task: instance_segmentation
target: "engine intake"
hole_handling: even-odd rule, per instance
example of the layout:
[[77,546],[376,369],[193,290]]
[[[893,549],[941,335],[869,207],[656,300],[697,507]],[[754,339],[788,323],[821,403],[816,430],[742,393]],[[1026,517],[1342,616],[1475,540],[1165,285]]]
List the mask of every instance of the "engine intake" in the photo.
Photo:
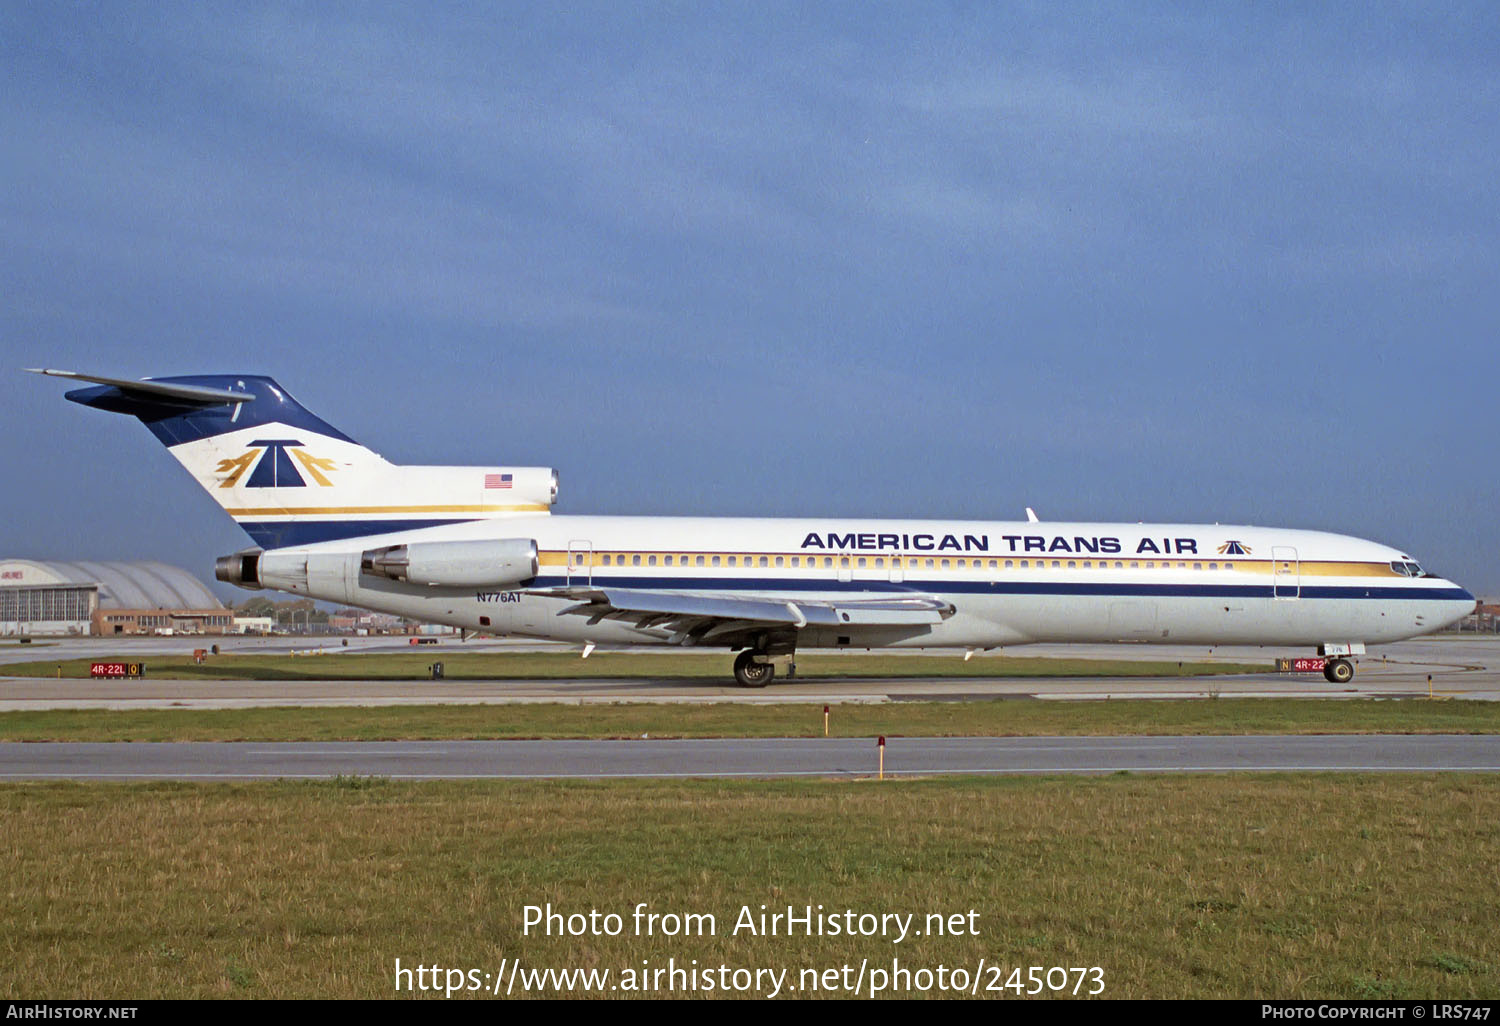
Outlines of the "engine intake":
[[505,539],[501,540],[411,543],[368,550],[361,554],[361,571],[368,575],[417,584],[454,587],[501,587],[519,584],[536,576],[539,570],[538,548],[535,539]]

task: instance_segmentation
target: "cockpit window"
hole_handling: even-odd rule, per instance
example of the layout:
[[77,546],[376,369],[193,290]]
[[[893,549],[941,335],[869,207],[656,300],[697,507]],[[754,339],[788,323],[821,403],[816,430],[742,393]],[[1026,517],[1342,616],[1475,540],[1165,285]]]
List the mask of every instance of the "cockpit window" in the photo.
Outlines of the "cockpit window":
[[1424,572],[1416,562],[1404,560],[1394,560],[1390,562],[1390,567],[1393,572],[1401,575],[1415,578],[1423,576]]

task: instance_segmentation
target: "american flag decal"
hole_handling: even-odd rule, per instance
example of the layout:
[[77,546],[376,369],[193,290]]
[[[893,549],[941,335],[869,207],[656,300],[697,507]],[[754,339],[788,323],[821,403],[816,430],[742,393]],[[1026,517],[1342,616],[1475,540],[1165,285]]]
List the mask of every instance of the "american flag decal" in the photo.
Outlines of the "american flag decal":
[[513,478],[512,474],[507,473],[501,474],[494,473],[485,475],[485,489],[510,489],[512,486]]

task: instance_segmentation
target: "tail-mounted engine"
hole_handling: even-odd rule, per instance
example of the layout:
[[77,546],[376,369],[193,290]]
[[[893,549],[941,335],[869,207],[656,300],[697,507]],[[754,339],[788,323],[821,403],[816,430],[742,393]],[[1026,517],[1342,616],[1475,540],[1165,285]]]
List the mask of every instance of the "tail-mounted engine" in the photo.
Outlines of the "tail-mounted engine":
[[248,549],[216,559],[215,576],[219,580],[252,590],[262,589],[259,576],[259,563],[262,553],[261,549]]
[[517,585],[536,577],[539,570],[539,552],[534,539],[503,539],[499,540],[410,543],[368,550],[361,554],[360,569],[363,574],[416,584],[455,587],[505,587]]

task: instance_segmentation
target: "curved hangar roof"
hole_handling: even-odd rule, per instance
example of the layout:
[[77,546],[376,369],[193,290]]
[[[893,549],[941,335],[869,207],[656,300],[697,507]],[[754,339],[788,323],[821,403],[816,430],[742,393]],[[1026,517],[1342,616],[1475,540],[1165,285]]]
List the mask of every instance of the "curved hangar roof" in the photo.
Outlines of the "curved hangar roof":
[[0,560],[0,586],[35,586],[77,584],[99,586],[99,607],[105,609],[217,609],[223,607],[207,586],[184,569],[155,561],[68,561]]

